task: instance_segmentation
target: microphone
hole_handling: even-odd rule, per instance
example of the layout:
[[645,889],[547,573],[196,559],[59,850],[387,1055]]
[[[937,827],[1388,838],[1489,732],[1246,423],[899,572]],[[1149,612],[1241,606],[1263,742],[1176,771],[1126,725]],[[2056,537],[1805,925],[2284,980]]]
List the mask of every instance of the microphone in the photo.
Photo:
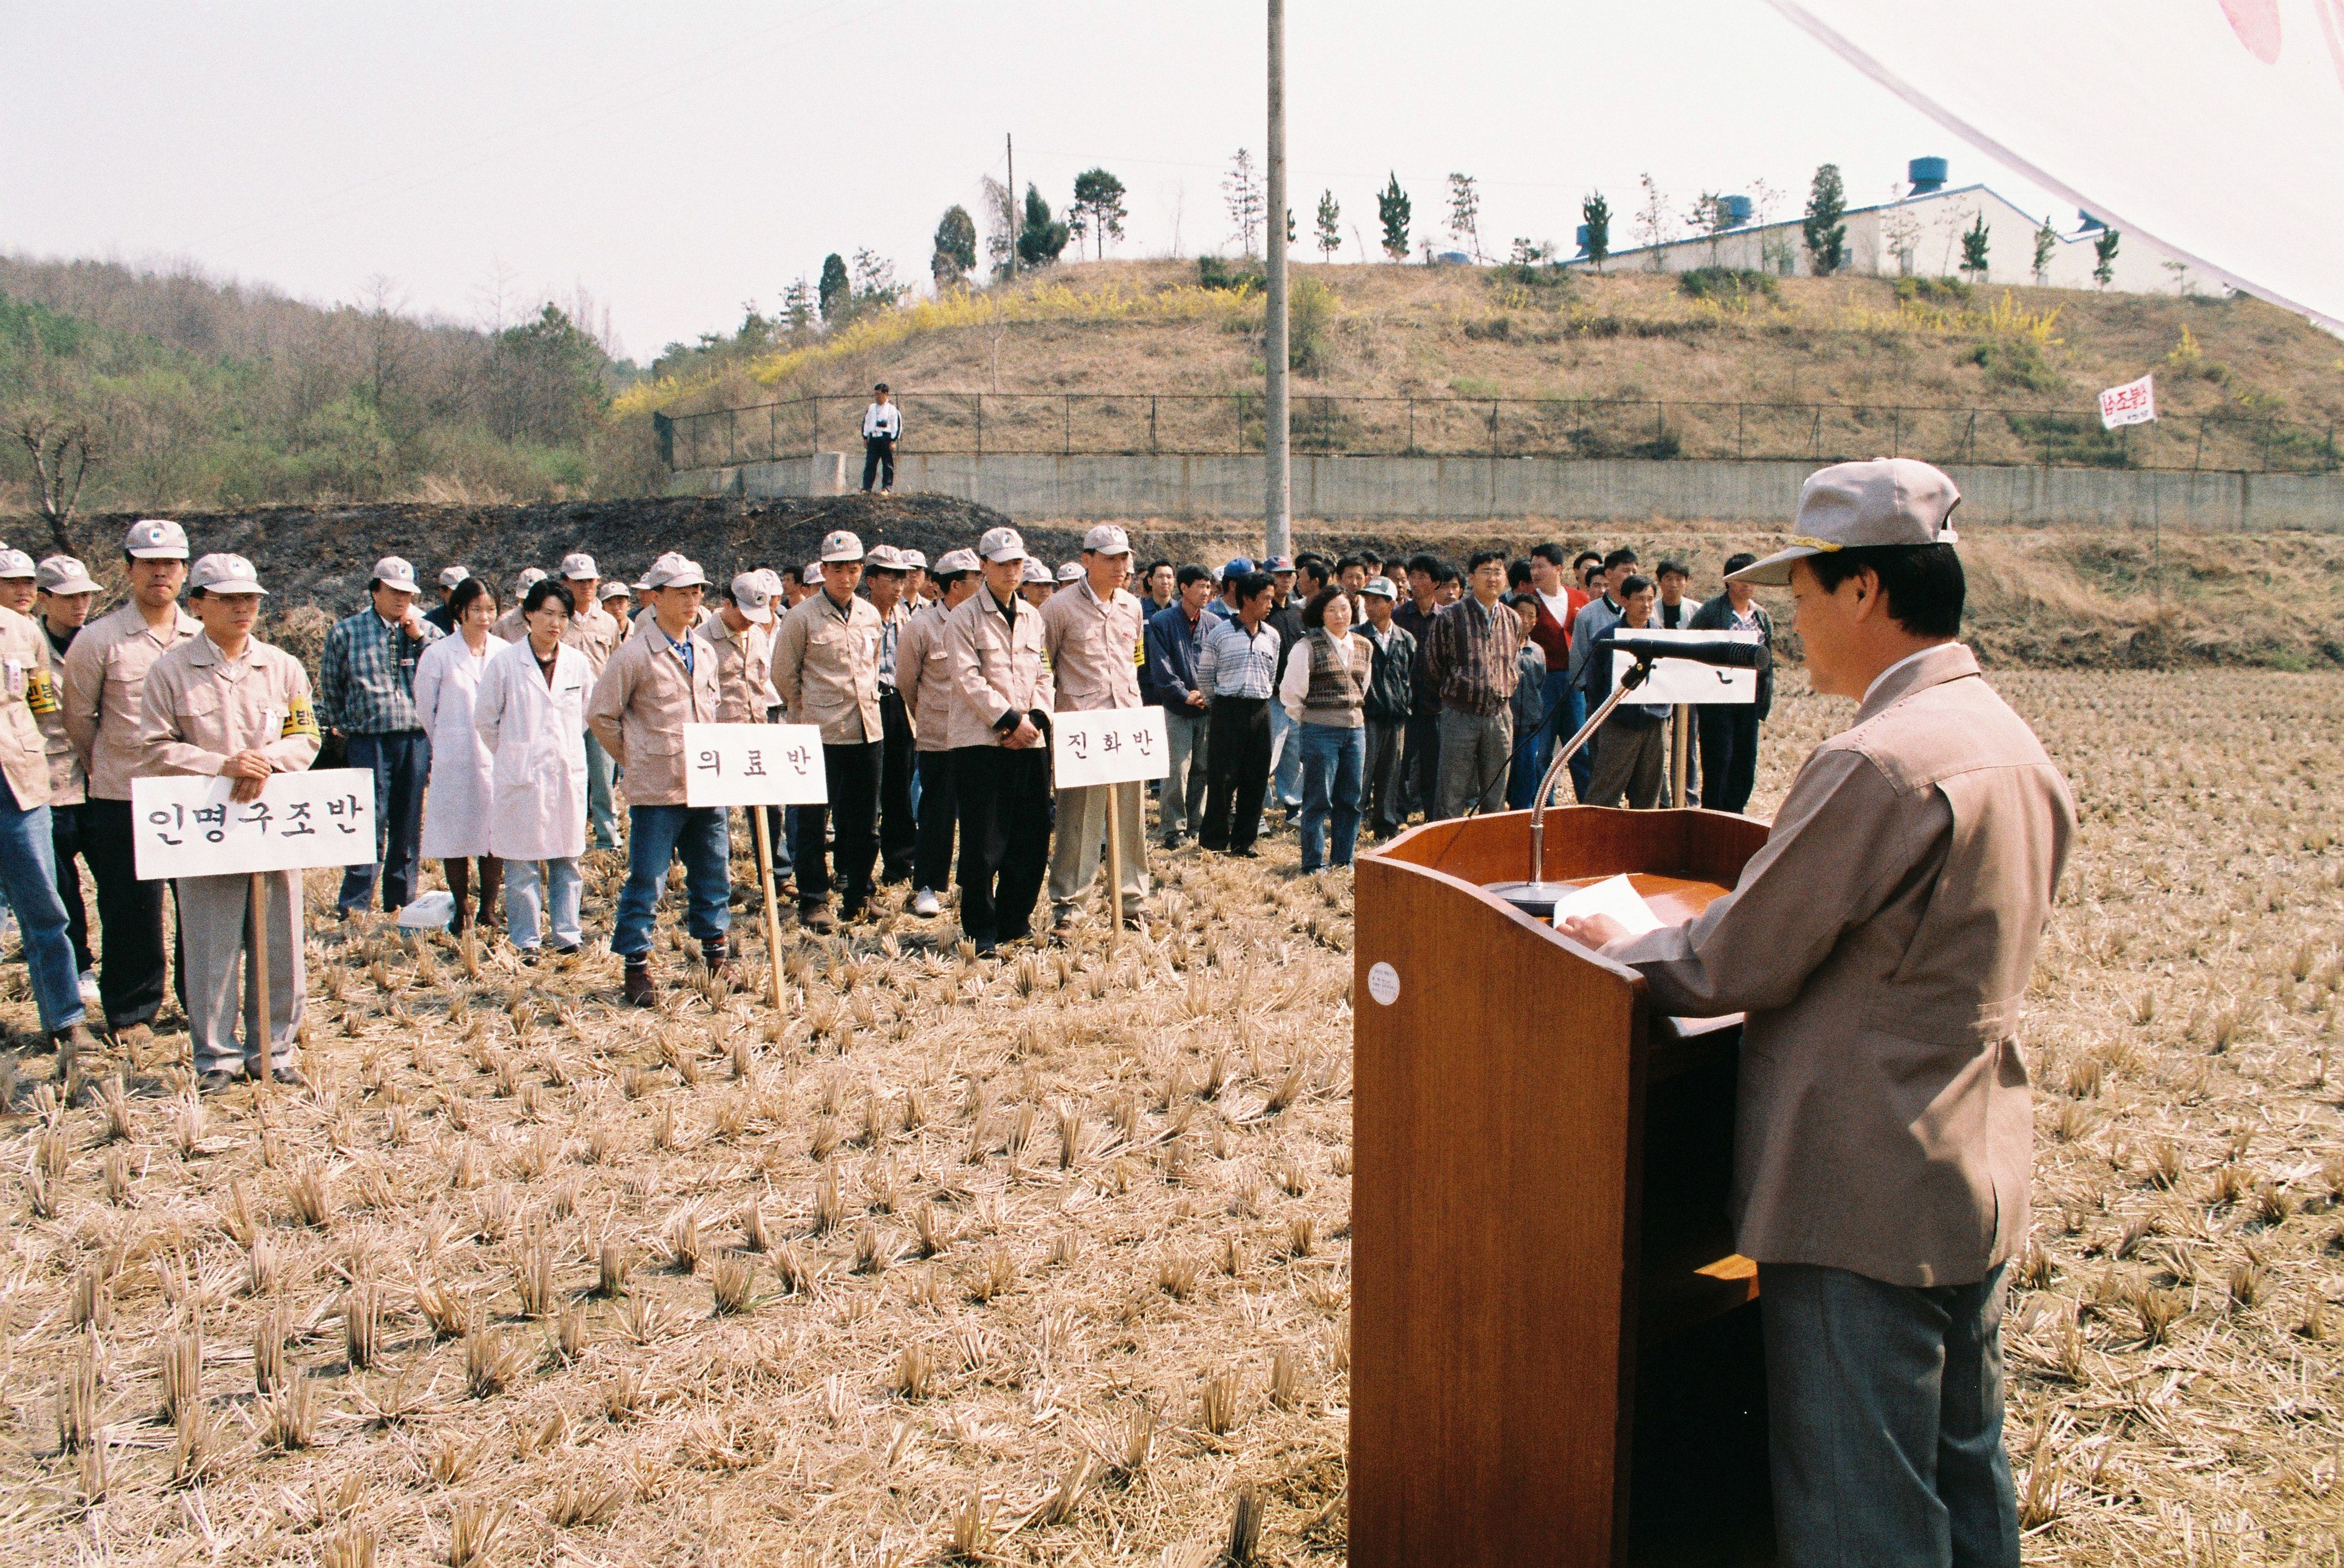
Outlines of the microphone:
[[1639,661],[1648,663],[1662,659],[1682,660],[1718,667],[1751,669],[1764,668],[1766,651],[1762,643],[1737,642],[1678,642],[1635,636],[1618,637],[1608,632],[1597,640],[1596,646],[1625,653]]

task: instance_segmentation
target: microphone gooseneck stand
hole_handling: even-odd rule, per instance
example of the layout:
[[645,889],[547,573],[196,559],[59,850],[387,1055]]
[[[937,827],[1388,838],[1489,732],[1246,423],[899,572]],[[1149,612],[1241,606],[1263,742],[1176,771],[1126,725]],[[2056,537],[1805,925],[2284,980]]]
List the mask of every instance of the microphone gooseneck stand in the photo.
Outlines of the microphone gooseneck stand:
[[1551,798],[1571,759],[1633,690],[1644,683],[1652,673],[1652,656],[1638,652],[1636,664],[1622,677],[1616,688],[1553,758],[1531,804],[1531,828],[1528,880],[1489,885],[1488,891],[1534,918],[1551,919],[1556,903],[1577,889],[1570,884],[1548,882],[1542,879],[1545,817]]

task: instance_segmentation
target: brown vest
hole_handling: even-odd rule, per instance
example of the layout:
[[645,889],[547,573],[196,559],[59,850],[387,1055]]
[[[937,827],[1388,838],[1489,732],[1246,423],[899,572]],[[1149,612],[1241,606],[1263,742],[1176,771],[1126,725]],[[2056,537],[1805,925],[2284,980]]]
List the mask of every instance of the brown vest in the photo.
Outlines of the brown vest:
[[1306,723],[1354,728],[1362,726],[1365,694],[1372,676],[1373,647],[1363,638],[1347,632],[1347,650],[1350,662],[1348,670],[1338,662],[1333,637],[1322,627],[1310,632],[1305,643],[1310,661],[1309,683],[1305,694],[1301,720]]

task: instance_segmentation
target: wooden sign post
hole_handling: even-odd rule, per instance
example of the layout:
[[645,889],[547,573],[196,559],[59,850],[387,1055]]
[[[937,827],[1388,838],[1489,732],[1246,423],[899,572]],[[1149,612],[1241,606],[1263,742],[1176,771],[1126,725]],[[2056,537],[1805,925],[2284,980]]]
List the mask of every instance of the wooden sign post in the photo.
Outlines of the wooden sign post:
[[[1106,786],[1108,806],[1106,825],[1110,955],[1118,947],[1122,921],[1120,814],[1123,789],[1168,776],[1168,736],[1161,707],[1152,706],[1057,713],[1051,714],[1054,777],[1057,789]],[[1143,823],[1142,848],[1144,874],[1145,835]]]
[[[245,927],[248,965],[258,996],[258,1031],[267,1082],[275,1067],[266,906],[269,873],[369,864],[379,853],[372,771],[337,769],[273,774],[253,802],[231,800],[236,779],[193,774],[133,779],[134,863],[139,880],[244,875],[248,880]],[[298,966],[306,916],[297,884],[292,904]]]
[[753,824],[768,946],[770,999],[777,1011],[785,1010],[776,890],[766,807],[826,804],[826,772],[819,726],[798,724],[732,723],[687,723],[684,727],[687,802],[692,806],[748,807]]

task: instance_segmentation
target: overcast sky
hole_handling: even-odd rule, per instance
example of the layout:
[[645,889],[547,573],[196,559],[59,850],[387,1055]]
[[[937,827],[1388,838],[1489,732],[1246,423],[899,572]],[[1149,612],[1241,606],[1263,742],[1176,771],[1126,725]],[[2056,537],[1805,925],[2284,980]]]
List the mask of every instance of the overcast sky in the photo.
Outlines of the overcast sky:
[[[1263,149],[1263,5],[1202,0],[1177,6],[1026,0],[783,0],[734,4],[186,4],[0,0],[12,68],[0,102],[0,247],[37,255],[195,263],[322,302],[358,299],[376,274],[393,279],[410,309],[480,321],[501,278],[509,298],[569,298],[580,285],[608,304],[626,351],[646,359],[666,342],[738,325],[743,300],[771,310],[792,278],[815,276],[824,253],[872,247],[923,284],[937,217],[1005,173],[1003,135],[1015,133],[1017,177],[1061,207],[1076,171],[1102,164],[1127,184],[1132,217],[1120,255],[1211,251],[1231,242],[1220,181],[1236,148]],[[1984,178],[2024,207],[2075,224],[2063,204],[1971,152],[1754,0],[1691,0],[1666,5],[1489,0],[1471,5],[1291,0],[1288,23],[1292,200],[1306,242],[1320,189],[1342,202],[1348,260],[1375,240],[1374,192],[1392,171],[1415,200],[1415,234],[1437,235],[1450,170],[1479,177],[1485,245],[1499,251],[1517,234],[1570,246],[1583,194],[1601,187],[1612,203],[1615,248],[1629,245],[1639,175],[1650,170],[1681,213],[1702,189],[1747,193],[1763,178],[1794,214],[1817,163],[1839,163],[1854,205],[1885,197],[1914,155],[1947,156],[1956,183]]]

